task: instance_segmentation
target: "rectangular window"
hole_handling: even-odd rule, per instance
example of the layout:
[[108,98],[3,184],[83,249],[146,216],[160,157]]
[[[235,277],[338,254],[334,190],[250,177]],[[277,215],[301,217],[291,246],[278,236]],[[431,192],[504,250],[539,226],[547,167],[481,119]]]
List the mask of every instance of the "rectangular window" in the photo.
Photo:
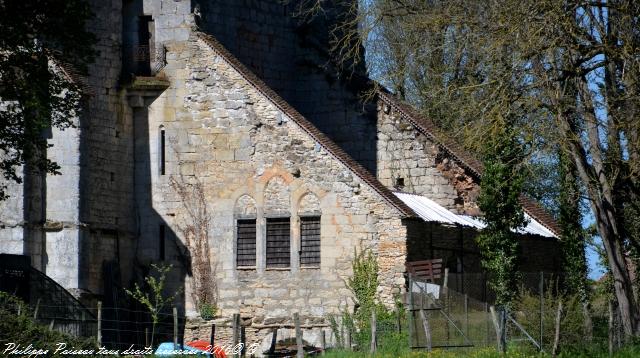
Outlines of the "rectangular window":
[[268,218],[266,222],[266,264],[267,268],[285,268],[290,266],[290,218]]
[[315,216],[313,217],[301,217],[300,226],[301,239],[300,258],[300,266],[320,266],[320,216]]
[[236,263],[238,267],[255,267],[256,263],[256,219],[250,219],[246,220],[237,220],[237,259]]
[[164,262],[165,258],[165,233],[166,227],[162,223],[159,227],[159,238],[158,236],[159,244],[159,260]]

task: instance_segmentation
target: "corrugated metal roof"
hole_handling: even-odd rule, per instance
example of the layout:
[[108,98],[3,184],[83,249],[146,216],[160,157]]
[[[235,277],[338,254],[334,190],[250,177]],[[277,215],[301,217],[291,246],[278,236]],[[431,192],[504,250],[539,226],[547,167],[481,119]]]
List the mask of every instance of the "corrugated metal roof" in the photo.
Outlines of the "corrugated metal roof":
[[[393,193],[425,221],[453,225],[460,225],[475,228],[479,230],[486,226],[479,218],[465,215],[459,215],[452,212],[430,199],[424,196],[414,194],[398,192]],[[556,238],[556,235],[529,215],[525,212],[525,217],[529,223],[525,228],[518,230],[518,233],[525,234],[531,234],[546,237],[551,237]]]

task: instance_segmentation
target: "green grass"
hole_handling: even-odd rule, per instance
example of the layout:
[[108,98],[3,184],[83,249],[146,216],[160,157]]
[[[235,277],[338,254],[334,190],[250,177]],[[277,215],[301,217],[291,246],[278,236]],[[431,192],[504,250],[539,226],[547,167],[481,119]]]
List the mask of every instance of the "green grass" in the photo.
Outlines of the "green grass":
[[[438,349],[431,352],[421,351],[415,350],[410,352],[406,349],[400,351],[390,352],[386,349],[382,349],[373,356],[367,352],[350,352],[343,350],[337,350],[327,351],[324,357],[329,358],[337,357],[346,358],[383,357],[416,358],[420,357],[439,358],[456,358],[460,357],[479,358],[496,358],[500,357],[525,358],[531,357],[542,358],[551,357],[550,353],[539,353],[527,348],[511,347],[504,356],[498,352],[493,348],[477,348],[461,350],[448,350]],[[590,357],[609,357],[608,351],[602,347],[592,347],[581,350],[568,350],[560,353],[558,357],[568,358],[573,357],[583,358]],[[640,346],[636,346],[627,347],[615,353],[612,357],[623,358],[631,358],[640,357]]]

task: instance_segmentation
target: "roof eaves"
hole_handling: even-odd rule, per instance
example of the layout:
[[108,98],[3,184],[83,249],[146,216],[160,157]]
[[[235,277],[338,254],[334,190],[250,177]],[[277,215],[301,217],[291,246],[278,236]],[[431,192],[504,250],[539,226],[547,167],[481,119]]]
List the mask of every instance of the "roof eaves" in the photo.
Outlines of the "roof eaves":
[[82,74],[71,64],[62,60],[52,51],[47,51],[47,56],[52,63],[60,70],[65,78],[69,81],[76,85],[83,95],[91,96],[95,95],[95,93],[89,84],[87,78]]
[[213,36],[200,32],[196,32],[197,36],[219,55],[259,92],[275,105],[278,109],[288,116],[294,121],[309,135],[326,150],[342,163],[367,184],[405,217],[414,217],[417,215],[406,204],[399,199],[387,188],[381,183],[366,169],[360,164],[353,159],[343,150],[289,104],[257,76],[243,64],[220,43]]

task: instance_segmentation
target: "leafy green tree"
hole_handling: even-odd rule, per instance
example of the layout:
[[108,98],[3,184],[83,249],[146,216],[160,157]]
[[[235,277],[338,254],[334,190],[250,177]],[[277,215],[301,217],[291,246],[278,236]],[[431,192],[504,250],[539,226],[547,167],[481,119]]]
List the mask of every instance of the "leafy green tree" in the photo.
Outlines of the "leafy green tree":
[[[88,2],[81,0],[28,0],[22,1],[0,0],[0,173],[6,181],[22,182],[22,177],[18,168],[28,163],[34,170],[58,174],[60,167],[44,155],[48,146],[44,132],[53,127],[64,129],[73,125],[72,120],[78,113],[81,105],[78,85],[69,79],[59,66],[52,65],[52,61],[71,65],[79,72],[85,71],[95,55],[93,48],[95,37],[84,27],[92,15]],[[7,183],[0,186],[0,200],[7,199]]]
[[483,220],[487,225],[476,238],[481,251],[483,267],[490,272],[489,286],[496,292],[496,304],[509,309],[516,298],[519,278],[517,269],[519,246],[516,230],[524,227],[526,222],[523,210],[519,202],[520,195],[524,180],[523,173],[520,169],[524,156],[524,151],[513,126],[507,122],[496,123],[493,135],[487,139],[483,163],[485,168],[482,178],[481,191],[477,202],[484,215]]

